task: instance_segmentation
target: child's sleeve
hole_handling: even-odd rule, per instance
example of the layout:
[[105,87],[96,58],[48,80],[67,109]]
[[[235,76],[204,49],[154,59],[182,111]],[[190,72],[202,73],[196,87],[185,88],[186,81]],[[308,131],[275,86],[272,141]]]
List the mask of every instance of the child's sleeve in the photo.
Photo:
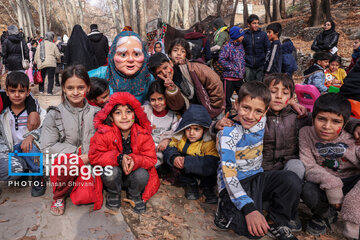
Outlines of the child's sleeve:
[[230,44],[226,44],[220,52],[219,57],[219,62],[225,69],[225,71],[233,71],[233,70],[232,66],[235,64],[231,64],[230,56],[231,46]]
[[312,133],[311,132],[312,127],[306,127],[300,130],[299,137],[300,160],[304,163],[305,169],[305,174],[306,180],[320,185],[320,188],[326,192],[328,199],[331,204],[341,203],[342,199],[343,192],[342,191],[343,183],[340,178],[333,175],[327,171],[316,162],[315,157],[312,152],[314,142],[311,138]]
[[202,150],[204,152],[204,156],[188,156],[190,155],[185,156],[184,165],[185,174],[186,173],[191,173],[203,176],[207,176],[216,175],[216,171],[218,166],[219,156],[215,146],[215,142],[213,141],[208,141],[210,142],[203,143]]
[[103,134],[96,132],[90,141],[90,146],[88,155],[90,162],[91,165],[96,166],[94,165],[99,165],[103,167],[110,165],[111,166],[117,166],[119,165],[117,159],[120,153],[118,150],[109,150],[109,146],[112,144],[107,137]]
[[277,59],[276,58],[279,53],[279,46],[278,44],[274,44],[272,49],[270,50],[269,61],[267,66],[266,67],[266,71],[264,72],[269,73],[278,72],[274,69],[274,64],[278,64],[276,62]]
[[160,142],[165,139],[171,139],[175,131],[178,124],[178,119],[175,113],[176,112],[173,112],[174,116],[173,117],[173,121],[171,123],[170,129],[168,131],[164,131],[160,136]]
[[177,140],[173,138],[166,149],[165,148],[164,155],[163,159],[169,166],[174,167],[173,163],[175,158],[178,156],[181,156],[181,153],[178,151],[176,146],[178,141]]
[[139,137],[143,138],[143,141],[136,143],[141,145],[140,150],[139,152],[142,154],[138,154],[132,153],[128,155],[133,158],[134,162],[134,164],[133,171],[134,171],[139,168],[143,168],[147,170],[148,170],[153,167],[154,167],[157,162],[157,157],[155,149],[155,144],[151,135],[150,134],[146,135],[145,134],[143,135],[139,135]]
[[226,189],[228,192],[231,200],[238,210],[243,210],[245,215],[255,210],[256,210],[254,202],[247,194],[243,188],[239,179],[238,178],[238,173],[236,169],[236,159],[235,157],[237,141],[241,139],[238,133],[232,132],[237,130],[233,127],[226,127],[218,133],[219,144],[220,166],[223,180],[225,184]]
[[320,93],[327,92],[328,90],[328,88],[324,85],[325,81],[325,74],[321,72],[317,72],[319,73],[314,73],[312,76],[312,81],[313,85],[319,89]]

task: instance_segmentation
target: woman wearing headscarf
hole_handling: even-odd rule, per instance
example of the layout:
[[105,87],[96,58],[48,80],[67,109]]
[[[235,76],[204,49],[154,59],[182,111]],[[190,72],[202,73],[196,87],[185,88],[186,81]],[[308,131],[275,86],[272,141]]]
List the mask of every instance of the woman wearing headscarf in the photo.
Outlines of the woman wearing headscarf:
[[75,25],[73,29],[70,37],[67,43],[67,46],[65,50],[64,62],[67,66],[72,65],[82,64],[88,71],[94,69],[97,65],[97,60],[95,56],[94,52],[90,44],[90,42],[86,34],[80,25]]
[[147,67],[148,59],[148,55],[145,49],[144,43],[140,39],[139,35],[131,31],[125,31],[118,34],[112,43],[108,57],[109,64],[106,66],[100,67],[89,72],[89,77],[97,77],[105,79],[108,81],[110,88],[110,93],[115,92],[128,92],[132,94],[142,103],[144,103],[149,86],[154,80]]
[[323,51],[331,52],[332,54],[336,54],[337,50],[337,46],[339,37],[339,32],[338,34],[335,30],[335,24],[332,20],[327,20],[324,25],[323,29],[324,29],[316,38],[313,43],[311,47],[312,50],[316,52]]
[[61,56],[59,51],[55,43],[53,43],[54,37],[54,32],[47,32],[43,41],[41,41],[36,50],[35,55],[34,61],[40,71],[41,69],[41,76],[44,81],[41,83],[39,83],[39,92],[42,93],[44,92],[44,85],[46,74],[48,77],[48,86],[47,91],[48,95],[53,95],[54,78],[55,74],[55,70],[57,65],[61,60]]

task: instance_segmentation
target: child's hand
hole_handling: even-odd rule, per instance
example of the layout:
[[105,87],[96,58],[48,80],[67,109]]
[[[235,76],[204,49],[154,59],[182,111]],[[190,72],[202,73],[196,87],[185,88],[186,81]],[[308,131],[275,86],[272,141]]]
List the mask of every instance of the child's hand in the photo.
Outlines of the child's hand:
[[298,118],[303,118],[307,116],[308,115],[308,111],[307,111],[306,107],[303,106],[295,102],[293,98],[290,101],[289,99],[289,103],[294,110],[298,113]]
[[89,164],[90,162],[89,157],[88,159],[88,154],[83,154],[79,156],[80,159],[81,157],[81,159],[85,165]]
[[219,131],[224,129],[224,127],[229,127],[233,126],[234,122],[228,118],[229,114],[229,111],[225,116],[216,123],[215,128],[215,129]]
[[157,152],[161,152],[164,151],[170,142],[170,139],[165,139],[161,141],[158,145],[156,149]]
[[356,145],[360,145],[360,126],[357,126],[354,131],[353,135],[356,141],[356,143],[355,141]]
[[256,210],[250,213],[245,216],[246,221],[248,230],[251,235],[261,237],[265,235],[270,228],[265,218],[260,212]]
[[20,146],[23,153],[27,153],[32,150],[32,143],[34,139],[35,138],[31,135],[28,136],[22,141],[21,146]]
[[180,156],[179,156],[175,158],[174,161],[174,166],[179,169],[183,169],[184,167],[184,157]]
[[124,156],[123,154],[122,167],[125,174],[126,175],[130,174],[131,173],[134,166],[134,162],[132,158],[133,157],[129,157],[131,156],[125,154]]
[[176,88],[176,87],[173,81],[170,77],[168,73],[168,75],[169,76],[165,77],[161,75],[158,75],[158,77],[164,81],[164,85],[166,89],[170,91],[174,91]]

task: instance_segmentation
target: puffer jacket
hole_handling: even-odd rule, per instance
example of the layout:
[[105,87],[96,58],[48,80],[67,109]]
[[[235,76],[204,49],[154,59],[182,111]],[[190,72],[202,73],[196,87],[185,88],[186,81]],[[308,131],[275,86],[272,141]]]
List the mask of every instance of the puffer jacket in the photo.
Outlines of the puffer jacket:
[[104,34],[102,33],[97,30],[95,30],[88,34],[88,38],[90,41],[90,46],[93,48],[95,55],[96,56],[98,65],[97,64],[96,68],[105,65],[107,62],[107,57],[109,50],[108,40],[106,36],[102,35]]
[[219,62],[224,68],[223,77],[226,78],[228,77],[233,78],[237,78],[242,79],[244,78],[245,70],[245,52],[242,44],[237,42],[230,41],[230,42],[225,45],[222,49],[219,56]]
[[40,44],[39,44],[35,53],[35,55],[34,60],[37,65],[38,70],[39,69],[43,69],[47,67],[56,67],[58,62],[59,64],[61,61],[61,55],[59,50],[55,43],[51,42],[47,40],[44,40],[45,48],[45,60],[43,61],[41,61],[40,56]]
[[245,34],[242,43],[244,47],[245,51],[245,55],[246,67],[253,68],[257,68],[265,65],[265,61],[266,55],[270,49],[271,44],[267,36],[266,32],[261,31],[261,29],[259,29],[255,32],[249,30],[245,30]]
[[282,52],[282,71],[283,73],[287,73],[290,77],[298,68],[298,67],[295,59],[293,53],[295,47],[291,41],[286,41],[288,42],[283,42],[282,46],[281,44]]
[[318,89],[320,93],[323,93],[328,91],[328,88],[324,85],[325,83],[325,76],[324,69],[316,63],[311,66],[311,67],[304,71],[304,76],[307,76],[305,80],[304,79],[304,84],[310,85],[314,85]]
[[26,41],[17,34],[18,35],[9,35],[8,37],[2,44],[3,63],[4,63],[7,70],[12,71],[21,70],[25,70],[22,66],[22,55],[20,43],[21,43],[23,48],[24,58],[29,60],[29,50],[27,46]]
[[126,92],[117,92],[112,95],[108,103],[96,116],[94,120],[94,125],[97,130],[95,134],[91,139],[89,157],[91,165],[109,166],[119,166],[117,159],[118,155],[122,153],[122,137],[120,129],[114,124],[111,126],[104,124],[105,119],[107,118],[114,106],[119,104],[124,105],[130,105],[133,109],[138,122],[132,125],[130,134],[131,138],[131,147],[132,153],[128,155],[131,156],[134,161],[133,171],[139,168],[143,168],[147,170],[149,174],[149,179],[142,196],[143,200],[146,201],[150,199],[157,191],[160,185],[159,178],[155,166],[157,159],[154,142],[151,135],[151,124],[143,110],[139,101],[132,95]]
[[[85,99],[85,106],[82,108],[75,108],[65,99],[64,103],[61,104],[56,107],[49,107],[48,112],[44,121],[40,139],[40,143],[41,151],[44,152],[48,150],[49,154],[56,153],[73,153],[78,154],[79,148],[81,145],[81,153],[86,155],[89,151],[90,139],[94,135],[95,131],[93,124],[93,120],[96,113],[100,108],[89,105]],[[70,123],[72,124],[65,124]]]

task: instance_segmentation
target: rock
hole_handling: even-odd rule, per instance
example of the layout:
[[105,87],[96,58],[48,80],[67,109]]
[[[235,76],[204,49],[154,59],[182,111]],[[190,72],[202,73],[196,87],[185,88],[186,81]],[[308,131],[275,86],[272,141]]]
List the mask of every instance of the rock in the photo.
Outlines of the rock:
[[300,36],[302,37],[304,41],[311,41],[315,40],[316,36],[323,31],[323,28],[321,27],[306,27],[300,32]]
[[303,72],[310,66],[310,62],[312,59],[312,55],[309,53],[305,53],[301,51],[298,51],[297,54],[297,60],[298,70],[294,73],[297,75],[303,75]]
[[282,35],[288,37],[295,37],[299,34],[298,33],[302,31],[304,23],[304,20],[301,20],[297,21],[292,21],[286,24],[282,31]]
[[349,39],[353,40],[358,39],[360,38],[360,29],[356,29],[358,30],[356,31],[349,36]]

